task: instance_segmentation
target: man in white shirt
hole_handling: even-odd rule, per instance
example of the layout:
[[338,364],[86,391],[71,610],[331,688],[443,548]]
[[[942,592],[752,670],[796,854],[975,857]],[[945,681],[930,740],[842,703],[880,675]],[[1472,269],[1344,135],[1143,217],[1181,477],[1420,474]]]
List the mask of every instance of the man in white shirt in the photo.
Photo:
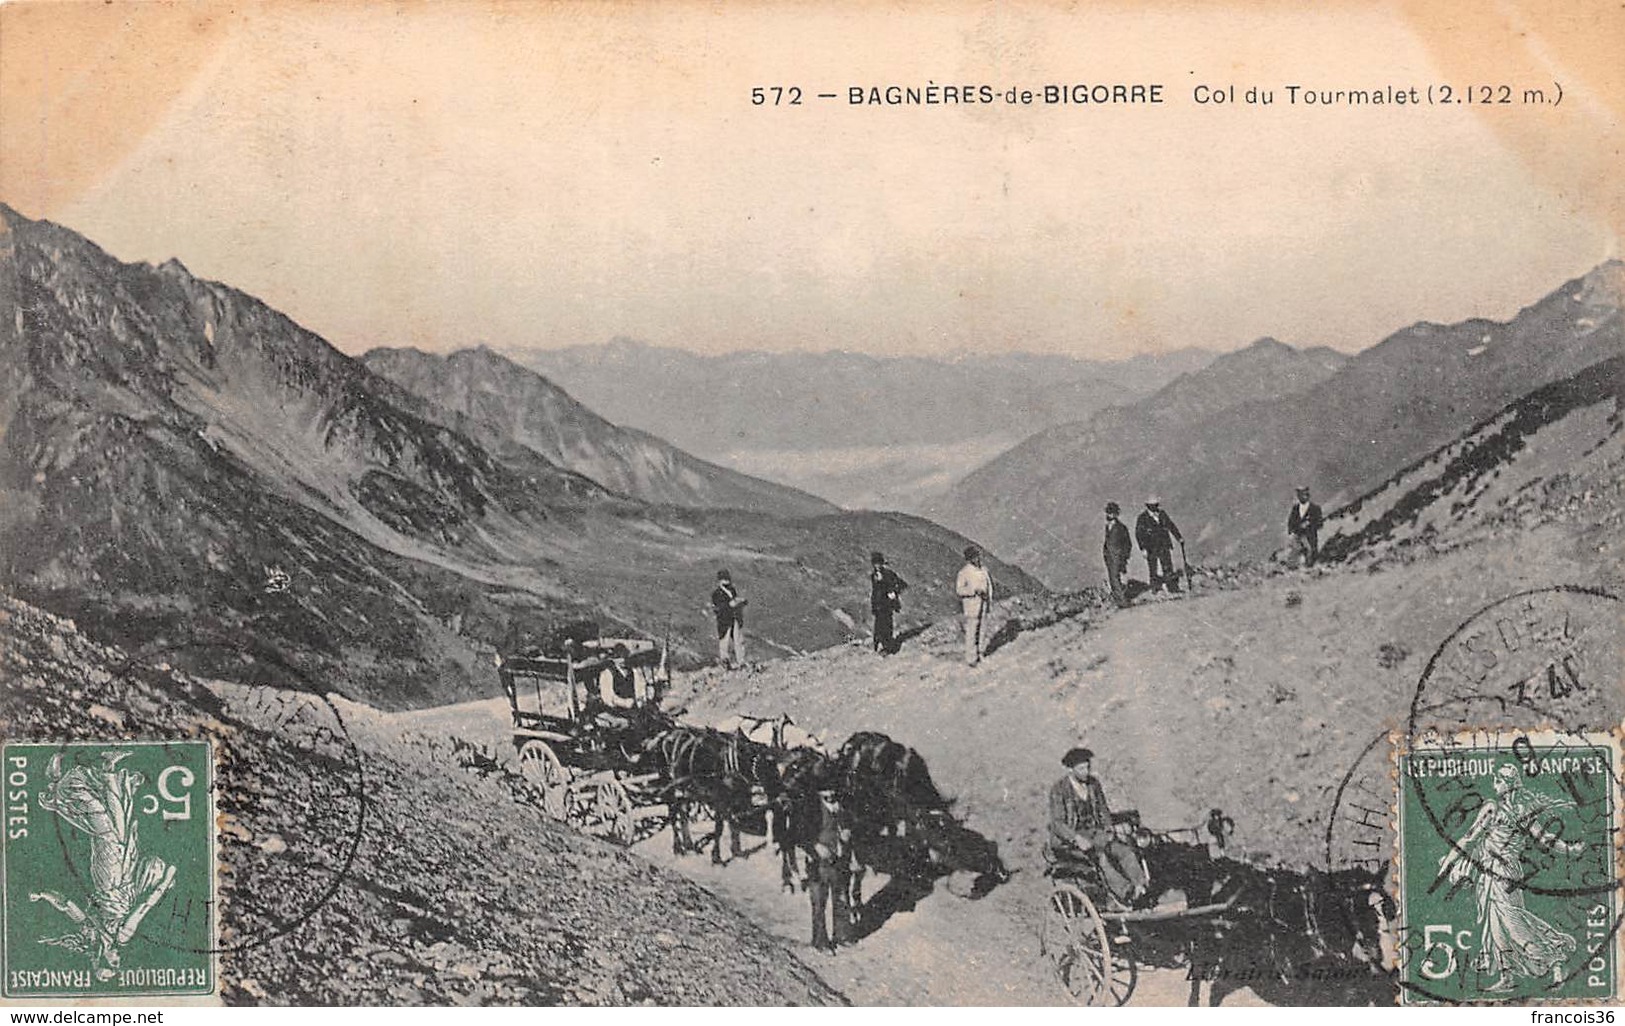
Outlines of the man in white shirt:
[[992,584],[990,574],[982,565],[982,553],[975,545],[965,549],[966,564],[959,572],[956,579],[956,593],[961,600],[964,619],[966,663],[973,666],[980,662],[983,628],[990,605]]

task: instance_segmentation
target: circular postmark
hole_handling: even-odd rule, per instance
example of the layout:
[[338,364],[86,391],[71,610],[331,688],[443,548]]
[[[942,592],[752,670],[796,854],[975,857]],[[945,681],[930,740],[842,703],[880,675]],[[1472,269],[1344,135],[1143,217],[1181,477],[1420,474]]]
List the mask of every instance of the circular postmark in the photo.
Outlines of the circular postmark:
[[[1516,593],[1483,607],[1462,623],[1439,645],[1422,672],[1402,729],[1381,731],[1368,740],[1336,786],[1324,836],[1327,869],[1387,875],[1391,886],[1404,893],[1407,871],[1414,877],[1406,901],[1422,896],[1421,906],[1462,916],[1463,903],[1500,898],[1576,942],[1577,953],[1604,954],[1607,972],[1617,974],[1615,941],[1620,929],[1621,875],[1613,854],[1620,842],[1607,803],[1622,794],[1619,762],[1603,765],[1597,737],[1625,719],[1625,637],[1618,598],[1599,589],[1565,586]],[[1398,968],[1407,998],[1447,1002],[1505,999],[1498,974],[1484,975],[1485,951],[1509,939],[1484,940],[1480,923],[1417,922],[1414,908],[1399,908],[1384,963]],[[1598,958],[1570,956],[1532,994],[1528,981],[1513,997],[1585,997],[1575,982],[1598,973]],[[1462,843],[1480,817],[1497,819],[1501,837],[1519,837],[1511,860],[1483,853],[1483,832]],[[1456,926],[1452,942],[1474,945],[1472,959],[1445,949],[1443,926]],[[1435,763],[1419,768],[1396,758],[1396,752],[1424,753]],[[1501,768],[1517,773],[1517,794],[1508,800],[1505,775],[1496,783]],[[1400,772],[1414,769],[1434,775],[1402,781]],[[1514,932],[1510,939],[1526,946],[1533,935]],[[1427,832],[1425,841],[1405,843],[1418,829]]]
[[1610,729],[1619,725],[1625,714],[1625,609],[1618,598],[1605,591],[1573,585],[1520,592],[1488,605],[1461,624],[1437,649],[1423,670],[1411,706],[1404,736],[1413,741],[1430,731],[1449,732],[1476,727],[1585,730]]
[[199,641],[136,653],[107,686],[127,691],[133,675],[169,668],[159,660],[195,660],[209,667],[210,678],[230,676],[246,684],[213,680],[193,688],[197,733],[214,741],[215,765],[211,778],[217,842],[218,906],[187,908],[181,915],[214,915],[219,926],[213,951],[227,954],[256,948],[296,931],[329,902],[354,866],[365,828],[368,802],[364,764],[337,706],[296,667],[275,654],[257,650],[251,654],[224,642]]
[[1466,620],[1441,643],[1421,673],[1393,768],[1398,830],[1396,880],[1402,903],[1398,956],[1406,998],[1453,1003],[1518,999],[1612,999],[1619,990],[1618,939],[1623,914],[1618,805],[1625,790],[1616,731],[1625,715],[1625,639],[1619,599],[1599,589],[1569,586],[1523,591],[1490,604]]

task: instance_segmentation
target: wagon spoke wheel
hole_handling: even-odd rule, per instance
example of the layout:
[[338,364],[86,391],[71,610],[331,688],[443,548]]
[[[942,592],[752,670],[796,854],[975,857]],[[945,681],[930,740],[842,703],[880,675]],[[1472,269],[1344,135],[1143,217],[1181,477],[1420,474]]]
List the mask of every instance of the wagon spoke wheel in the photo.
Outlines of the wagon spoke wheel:
[[[1083,891],[1068,883],[1058,883],[1052,892],[1044,926],[1043,949],[1060,981],[1075,1000],[1082,1004],[1102,1004],[1120,999],[1113,992],[1113,953],[1106,925],[1091,900]],[[1120,998],[1126,1000],[1126,991]]]
[[596,790],[595,803],[595,818],[606,836],[623,845],[630,845],[635,838],[636,823],[633,803],[624,785],[619,780],[609,780],[600,783]]
[[541,740],[532,739],[525,742],[518,753],[521,774],[541,790],[543,813],[552,819],[564,821],[569,815],[571,773],[562,763],[550,745]]

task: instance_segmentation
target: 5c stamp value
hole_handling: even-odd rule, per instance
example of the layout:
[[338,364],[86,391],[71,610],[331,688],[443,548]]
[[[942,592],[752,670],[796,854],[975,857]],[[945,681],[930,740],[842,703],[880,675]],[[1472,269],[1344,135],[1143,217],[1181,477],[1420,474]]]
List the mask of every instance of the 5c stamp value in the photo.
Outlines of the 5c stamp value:
[[8,998],[74,998],[212,994],[216,987],[215,951],[216,887],[213,749],[207,741],[7,744],[0,750],[5,782],[5,829],[3,849],[3,993]]
[[1408,1003],[1448,1003],[1613,1000],[1621,993],[1620,919],[1621,761],[1619,737],[1614,733],[1507,730],[1429,737],[1398,753],[1398,869],[1402,1000]]

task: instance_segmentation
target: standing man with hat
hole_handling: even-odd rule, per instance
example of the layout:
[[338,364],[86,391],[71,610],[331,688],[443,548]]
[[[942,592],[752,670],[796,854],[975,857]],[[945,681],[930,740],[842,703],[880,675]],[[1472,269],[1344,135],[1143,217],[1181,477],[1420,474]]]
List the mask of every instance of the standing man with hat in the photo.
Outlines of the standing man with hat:
[[740,596],[733,584],[728,570],[724,569],[717,572],[717,585],[711,594],[711,603],[716,622],[718,641],[718,661],[726,669],[737,669],[746,665],[743,638],[743,609],[748,601]]
[[908,587],[907,583],[886,564],[885,556],[879,550],[871,554],[871,610],[874,621],[874,650],[882,655],[895,653],[897,649],[894,633],[894,614],[901,609],[900,594]]
[[1310,488],[1303,486],[1296,488],[1296,501],[1289,512],[1287,527],[1289,534],[1295,542],[1303,566],[1313,566],[1318,556],[1318,533],[1323,523],[1322,507],[1310,500]]
[[1146,500],[1146,508],[1138,516],[1135,529],[1135,537],[1147,561],[1150,590],[1154,592],[1160,586],[1167,592],[1178,592],[1178,577],[1174,570],[1171,555],[1174,541],[1182,541],[1182,535],[1170,516],[1161,507],[1160,498],[1153,495]]
[[1123,580],[1133,548],[1128,528],[1119,520],[1120,506],[1115,502],[1108,502],[1105,506],[1106,525],[1103,547],[1103,555],[1112,599],[1120,609],[1129,606]]
[[1053,784],[1048,795],[1049,822],[1044,852],[1046,862],[1053,868],[1077,867],[1080,863],[1097,871],[1107,893],[1126,907],[1145,894],[1148,881],[1146,870],[1134,846],[1119,838],[1113,828],[1113,818],[1100,783],[1091,773],[1093,752],[1086,747],[1073,747],[1060,760],[1068,772]]
[[956,577],[956,594],[961,599],[964,622],[966,664],[974,666],[980,662],[983,630],[986,616],[991,604],[992,581],[989,573],[982,565],[982,554],[977,546],[969,546],[964,551],[966,562]]

